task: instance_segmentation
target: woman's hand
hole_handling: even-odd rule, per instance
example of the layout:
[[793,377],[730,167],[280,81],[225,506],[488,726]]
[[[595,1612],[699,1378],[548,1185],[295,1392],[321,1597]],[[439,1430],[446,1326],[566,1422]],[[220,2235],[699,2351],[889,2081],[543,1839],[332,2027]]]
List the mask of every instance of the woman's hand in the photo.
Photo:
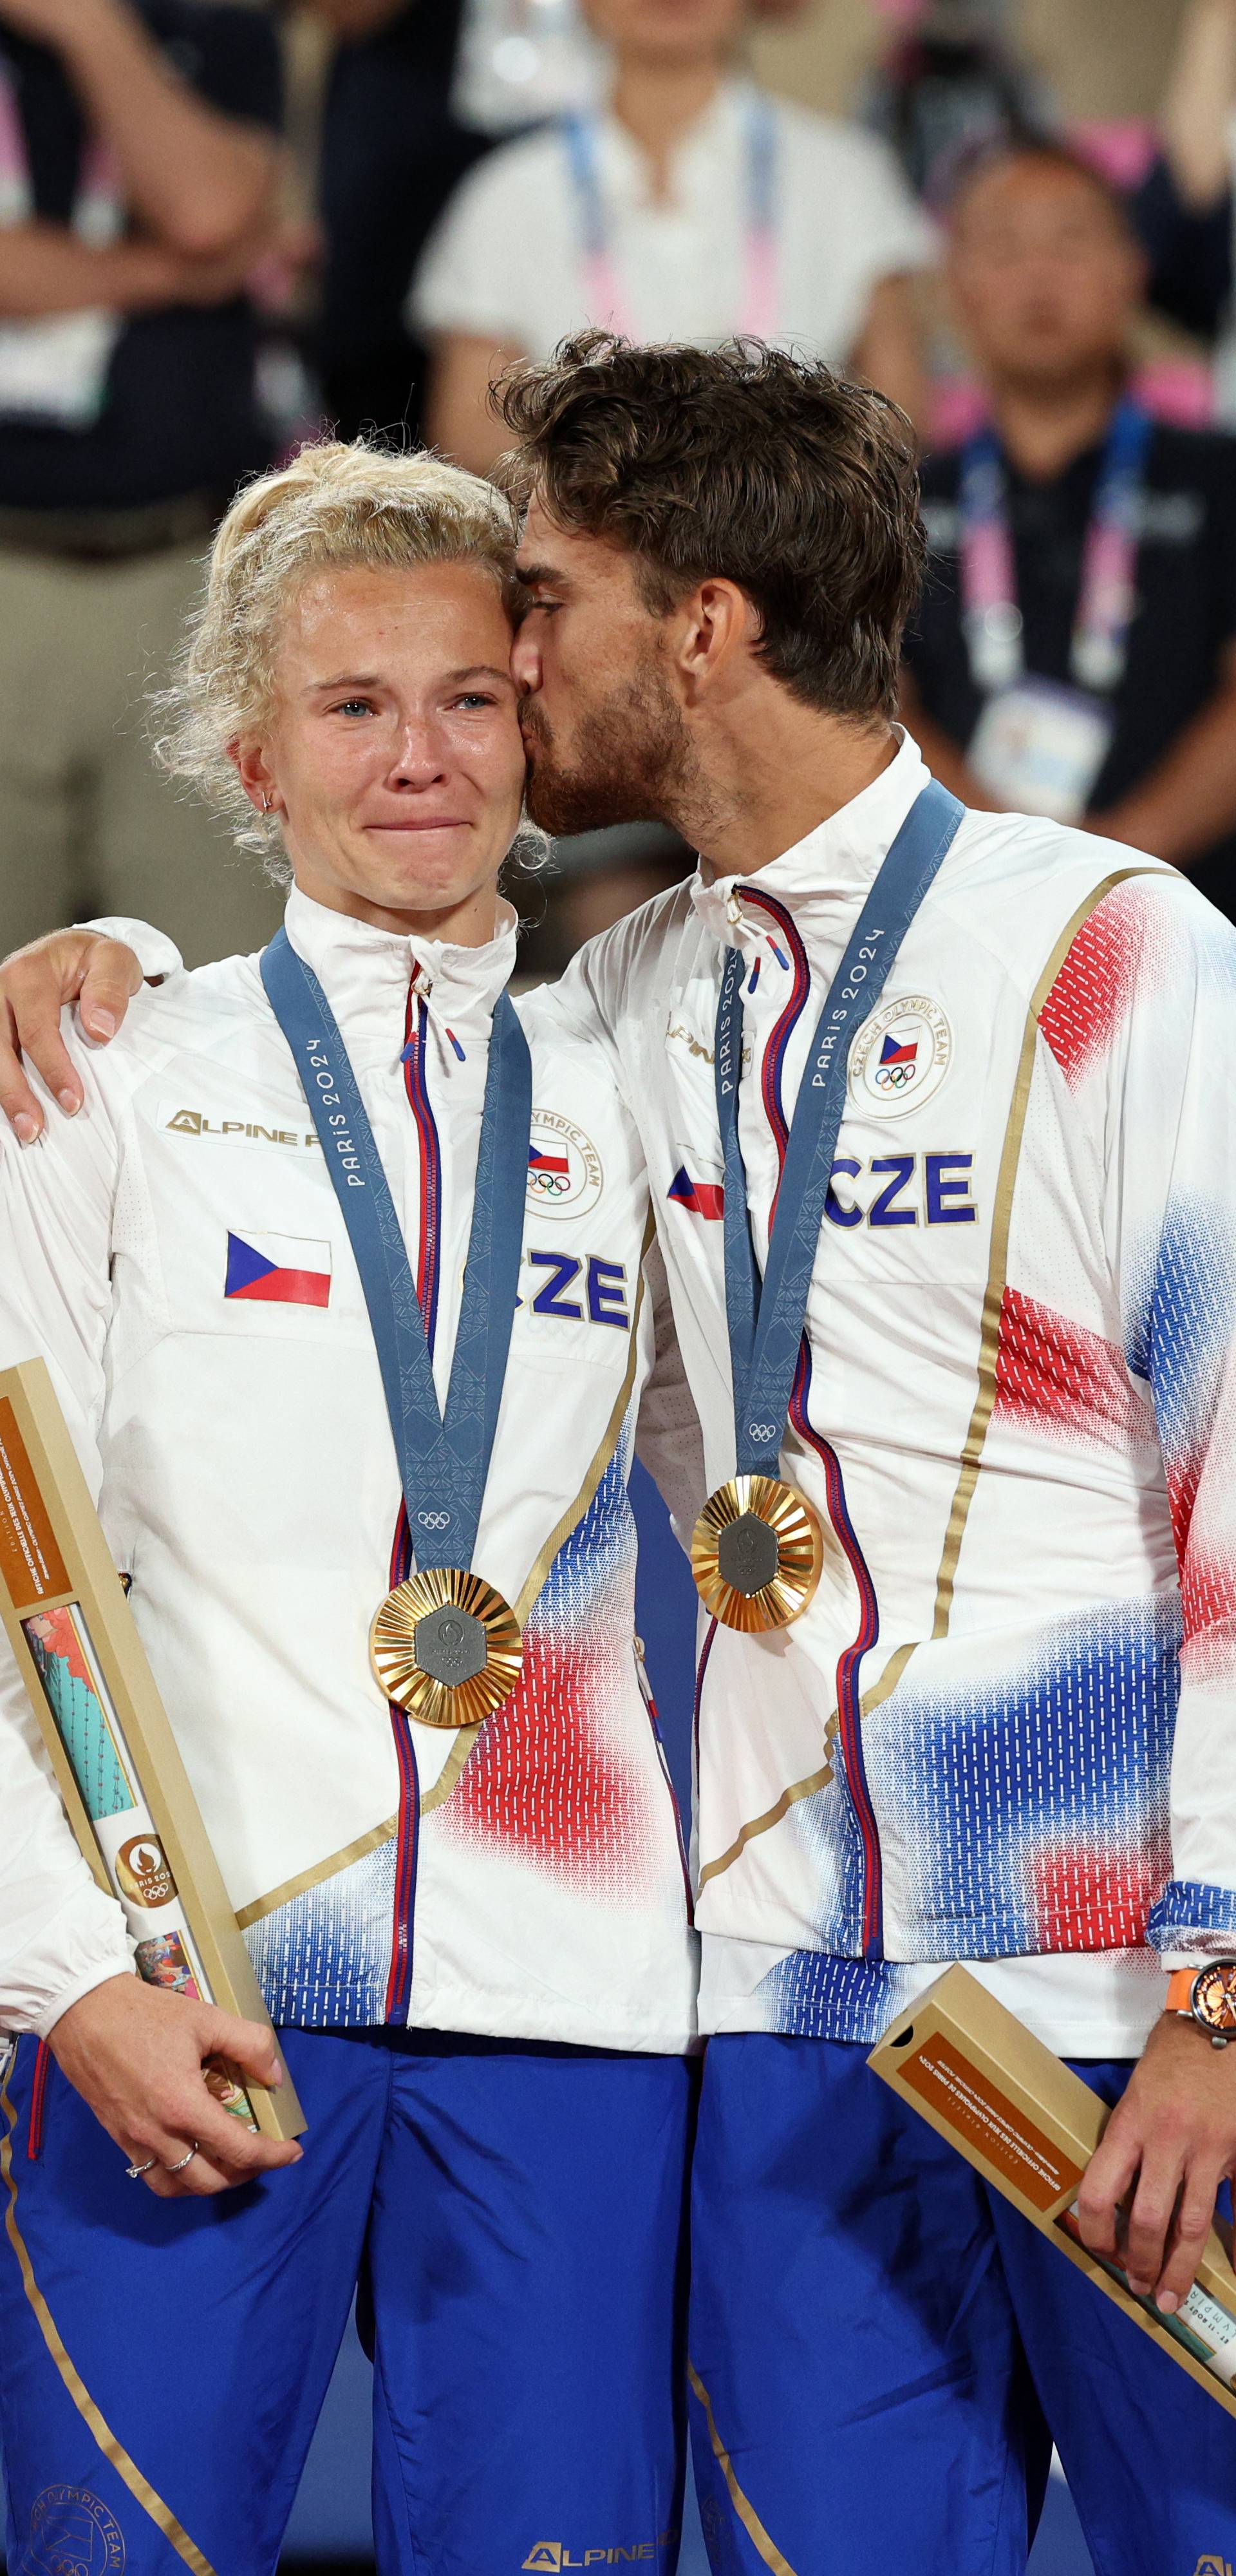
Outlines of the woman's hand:
[[146,1985],[135,1974],[110,1977],[69,2008],[52,2027],[48,2044],[59,2065],[131,2164],[150,2167],[141,2177],[158,2197],[210,2196],[301,2159],[298,2144],[264,2138],[223,2108],[211,2086],[212,2060],[224,2059],[245,2080],[275,2087],[283,2081],[273,2033],[214,2007]]

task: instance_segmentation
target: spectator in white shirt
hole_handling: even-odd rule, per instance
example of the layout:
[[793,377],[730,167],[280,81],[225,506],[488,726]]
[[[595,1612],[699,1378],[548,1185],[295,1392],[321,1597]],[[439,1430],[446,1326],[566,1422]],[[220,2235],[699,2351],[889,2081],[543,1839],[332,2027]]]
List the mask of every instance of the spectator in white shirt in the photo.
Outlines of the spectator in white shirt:
[[799,347],[862,374],[919,414],[921,377],[911,275],[934,259],[934,239],[885,146],[857,128],[769,97],[730,73],[747,7],[735,0],[585,0],[584,16],[614,56],[609,106],[600,116],[567,120],[498,149],[464,180],[426,248],[409,297],[409,325],[435,347],[428,425],[434,443],[475,470],[488,471],[504,440],[486,405],[490,377],[511,358],[544,359],[563,336],[588,322],[617,329],[638,341],[719,341],[740,330]]

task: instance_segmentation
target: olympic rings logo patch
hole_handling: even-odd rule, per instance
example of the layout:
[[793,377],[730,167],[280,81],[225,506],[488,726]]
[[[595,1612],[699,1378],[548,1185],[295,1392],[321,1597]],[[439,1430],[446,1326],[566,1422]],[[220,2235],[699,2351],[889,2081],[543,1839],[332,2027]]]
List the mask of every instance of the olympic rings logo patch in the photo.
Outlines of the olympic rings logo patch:
[[557,1110],[536,1110],[532,1116],[527,1183],[528,1208],[571,1218],[588,1213],[600,1199],[603,1177],[600,1155],[590,1137],[577,1123]]

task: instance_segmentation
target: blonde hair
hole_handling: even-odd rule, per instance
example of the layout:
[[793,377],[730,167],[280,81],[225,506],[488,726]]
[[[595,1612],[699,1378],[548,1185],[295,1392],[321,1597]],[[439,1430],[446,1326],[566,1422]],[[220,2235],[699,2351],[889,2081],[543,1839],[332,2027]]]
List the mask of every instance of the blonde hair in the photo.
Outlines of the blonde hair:
[[391,569],[467,561],[488,569],[513,607],[515,522],[511,507],[492,485],[426,452],[391,455],[358,442],[325,441],[302,449],[291,464],[243,486],[221,522],[209,557],[204,591],[190,618],[185,647],[171,686],[154,696],[155,758],[168,773],[191,784],[231,823],[237,845],[263,853],[269,875],[287,880],[278,823],[254,813],[227,752],[229,744],[260,729],[271,713],[279,626],[291,595],[311,575],[330,568]]

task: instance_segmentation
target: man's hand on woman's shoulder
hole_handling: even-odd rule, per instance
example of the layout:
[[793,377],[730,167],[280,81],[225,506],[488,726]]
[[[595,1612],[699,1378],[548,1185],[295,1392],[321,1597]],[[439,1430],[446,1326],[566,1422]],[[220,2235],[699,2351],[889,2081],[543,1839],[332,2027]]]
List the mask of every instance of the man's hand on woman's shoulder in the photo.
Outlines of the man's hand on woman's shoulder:
[[132,948],[104,934],[81,928],[58,931],[14,953],[0,967],[0,1108],[22,1145],[34,1145],[43,1131],[46,1113],[27,1076],[23,1055],[68,1116],[83,1106],[82,1084],[61,1036],[61,1011],[74,1004],[82,1032],[93,1044],[106,1045],[123,1022],[130,1000],[143,984],[142,968]]

